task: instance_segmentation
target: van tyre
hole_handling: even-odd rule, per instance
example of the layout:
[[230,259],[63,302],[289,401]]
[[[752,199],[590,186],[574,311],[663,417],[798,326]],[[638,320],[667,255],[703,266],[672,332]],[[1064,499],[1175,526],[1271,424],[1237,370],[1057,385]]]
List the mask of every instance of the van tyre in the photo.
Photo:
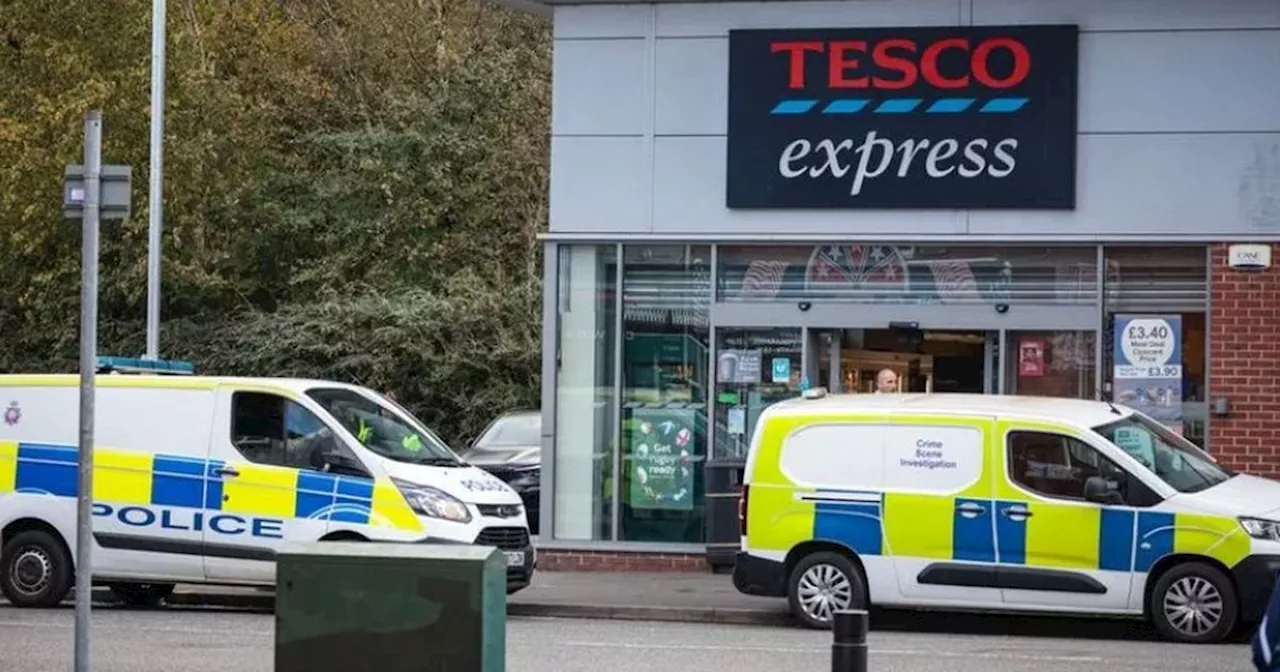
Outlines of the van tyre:
[[65,546],[57,536],[42,530],[29,530],[13,536],[0,551],[0,591],[13,606],[45,608],[55,607],[63,601],[72,587],[73,577],[73,562]]
[[1206,563],[1190,562],[1175,566],[1161,575],[1151,591],[1148,608],[1153,625],[1162,636],[1175,641],[1187,643],[1214,643],[1222,640],[1234,630],[1238,616],[1238,599],[1231,579],[1217,568]]
[[146,584],[132,583],[110,584],[110,589],[114,596],[125,605],[133,607],[153,607],[157,606],[171,595],[175,589],[175,584],[167,583],[150,583]]
[[867,601],[863,574],[849,558],[836,552],[820,551],[803,557],[792,570],[788,578],[788,597],[791,613],[807,627],[817,629],[831,629],[834,611],[846,609],[865,609]]

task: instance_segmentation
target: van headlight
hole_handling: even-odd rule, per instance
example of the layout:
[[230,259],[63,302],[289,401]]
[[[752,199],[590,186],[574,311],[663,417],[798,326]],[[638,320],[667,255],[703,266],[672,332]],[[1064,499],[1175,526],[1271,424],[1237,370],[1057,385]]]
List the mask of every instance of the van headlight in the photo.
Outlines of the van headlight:
[[1252,537],[1258,539],[1272,541],[1280,541],[1280,522],[1270,520],[1254,518],[1242,517],[1238,519],[1243,529]]
[[463,523],[469,523],[472,517],[466,505],[460,500],[439,489],[392,478],[392,482],[400,491],[413,511],[423,516]]

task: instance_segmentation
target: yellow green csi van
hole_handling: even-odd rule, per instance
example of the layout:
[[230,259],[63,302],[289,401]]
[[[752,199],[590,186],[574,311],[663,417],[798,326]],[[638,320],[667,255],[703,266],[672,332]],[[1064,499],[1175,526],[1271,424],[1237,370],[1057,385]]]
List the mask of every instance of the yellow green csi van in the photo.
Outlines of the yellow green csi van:
[[1261,617],[1280,567],[1280,483],[1226,470],[1196,446],[1138,411],[1101,401],[967,394],[829,395],[820,389],[768,408],[761,414],[747,457],[740,506],[741,541],[733,583],[742,593],[788,598],[793,615],[810,627],[829,628],[834,610],[872,605],[902,608],[1047,612],[1148,618],[1167,639],[1196,643],[1214,642]]

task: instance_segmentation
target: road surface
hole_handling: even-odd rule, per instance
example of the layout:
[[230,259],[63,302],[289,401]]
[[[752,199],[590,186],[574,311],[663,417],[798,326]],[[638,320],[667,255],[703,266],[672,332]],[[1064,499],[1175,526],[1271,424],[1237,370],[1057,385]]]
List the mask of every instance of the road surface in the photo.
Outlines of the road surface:
[[[508,672],[668,672],[687,669],[702,672],[814,672],[830,670],[830,634],[799,629],[690,624],[512,618],[508,627]],[[1211,646],[1189,646],[1145,639],[1081,639],[895,630],[872,632],[869,672],[1094,672],[1105,667],[1133,672],[1251,672],[1248,646],[1239,643]],[[273,615],[181,609],[135,610],[95,608],[92,635],[92,670],[102,672],[271,672],[273,663]],[[0,605],[0,655],[4,672],[65,672],[72,667],[73,610],[22,610]]]

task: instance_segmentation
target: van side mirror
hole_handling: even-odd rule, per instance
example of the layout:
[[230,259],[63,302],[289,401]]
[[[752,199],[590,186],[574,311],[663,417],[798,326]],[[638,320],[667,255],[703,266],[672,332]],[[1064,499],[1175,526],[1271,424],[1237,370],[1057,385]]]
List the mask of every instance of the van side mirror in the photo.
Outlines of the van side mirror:
[[1091,476],[1086,479],[1084,487],[1084,500],[1091,502],[1109,505],[1123,505],[1125,501],[1123,496],[1119,491],[1119,486],[1115,481],[1098,476]]

